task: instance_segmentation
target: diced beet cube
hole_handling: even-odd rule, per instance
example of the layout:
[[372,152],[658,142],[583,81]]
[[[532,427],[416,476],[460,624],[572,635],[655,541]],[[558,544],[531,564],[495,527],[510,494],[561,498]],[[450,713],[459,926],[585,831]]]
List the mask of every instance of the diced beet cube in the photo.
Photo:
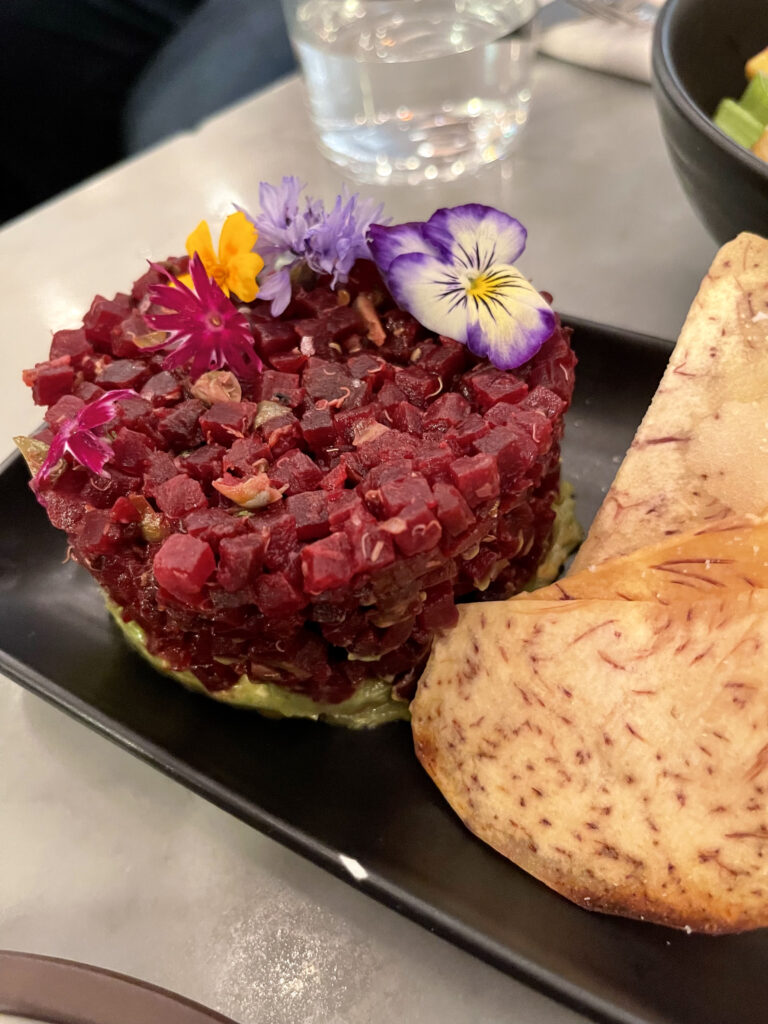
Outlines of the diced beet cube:
[[181,399],[183,392],[181,384],[173,374],[168,371],[162,371],[149,378],[143,386],[140,393],[142,397],[151,402],[152,406],[168,405]]
[[421,437],[423,430],[422,413],[408,401],[398,403],[386,410],[386,414],[389,418],[393,427],[398,430]]
[[[209,544],[214,552],[218,552],[222,541],[227,538],[232,538],[244,533],[247,528],[243,520],[228,513],[222,508],[201,508],[186,515],[184,519],[184,528],[190,535],[195,536]],[[261,539],[262,549],[265,543]]]
[[156,451],[150,456],[148,465],[144,475],[144,491],[150,497],[154,497],[156,487],[178,474],[178,470],[171,455],[164,451]]
[[249,436],[235,441],[227,452],[218,445],[213,447],[221,450],[223,455],[223,470],[232,471],[245,477],[253,475],[258,463],[269,460],[272,454],[268,445],[257,436]]
[[110,351],[111,331],[116,327],[129,315],[131,308],[128,296],[118,294],[113,301],[100,296],[96,296],[83,320],[86,338],[102,351]]
[[375,522],[375,519],[371,516],[357,492],[353,490],[341,490],[328,494],[328,513],[330,530],[335,531],[341,529],[343,525],[353,514],[361,521]]
[[141,339],[150,334],[152,330],[143,315],[134,309],[124,321],[112,329],[109,346],[113,355],[118,358],[132,358],[142,355],[141,345],[137,344],[137,339]]
[[119,399],[116,404],[116,423],[133,429],[143,429],[151,422],[152,414],[152,407],[149,402],[138,396]]
[[267,509],[249,520],[249,527],[257,534],[263,537],[265,542],[265,566],[272,572],[285,569],[292,555],[298,550],[299,545],[295,520],[287,511],[282,503],[278,503],[273,509]]
[[150,287],[159,284],[163,284],[167,283],[163,274],[151,268],[134,282],[131,293],[132,300],[138,304],[147,294]]
[[78,529],[77,539],[80,549],[90,555],[100,555],[109,553],[117,548],[121,539],[121,532],[119,526],[111,520],[109,511],[102,509],[91,509],[84,514]]
[[365,323],[359,312],[353,306],[337,306],[322,313],[322,321],[335,342],[342,342],[354,334],[364,334],[366,329]]
[[[450,429],[444,437],[451,445],[453,449],[460,453],[469,452],[477,441],[489,433],[490,427],[483,417],[476,413],[472,413],[462,424]],[[514,407],[504,405],[505,409]]]
[[103,389],[89,381],[84,380],[74,386],[74,394],[86,403],[90,403],[105,393]]
[[576,358],[568,343],[569,330],[557,327],[553,334],[530,362],[527,380],[530,388],[542,386],[556,393],[563,401],[570,403],[573,387]]
[[265,547],[263,538],[252,533],[239,536],[222,538],[219,547],[219,564],[216,580],[227,592],[233,593],[243,589],[250,583],[254,582],[262,566]]
[[73,363],[77,363],[79,358],[91,352],[92,348],[86,337],[84,327],[73,330],[59,330],[53,336],[49,356],[50,360],[54,360],[63,356],[69,356]]
[[459,535],[475,523],[475,518],[469,506],[458,490],[450,484],[438,482],[433,487],[434,497],[437,503],[436,514],[444,529],[452,536]]
[[270,479],[278,485],[287,485],[286,495],[295,495],[307,491],[312,491],[319,486],[323,472],[311,458],[301,451],[293,450],[280,457],[270,471]]
[[306,546],[301,553],[301,562],[305,583],[305,590],[311,594],[319,594],[348,583],[354,572],[351,547],[344,533],[335,533]]
[[209,484],[222,475],[224,469],[223,461],[226,450],[218,444],[211,444],[202,446],[185,455],[178,457],[178,466],[189,476],[205,484]]
[[113,522],[125,525],[141,522],[141,514],[134,504],[126,496],[121,496],[114,503],[110,511],[110,517]]
[[361,424],[377,422],[377,417],[382,410],[377,403],[372,403],[364,407],[352,409],[346,409],[336,414],[334,418],[334,427],[338,440],[344,444],[353,444]]
[[257,350],[261,356],[268,358],[274,354],[292,349],[297,345],[298,337],[293,325],[288,322],[270,320],[265,322],[251,324]]
[[336,436],[333,424],[333,416],[328,408],[322,409],[310,408],[304,415],[300,422],[302,434],[309,447],[315,451],[320,451],[335,444]]
[[445,385],[449,384],[455,376],[463,370],[469,360],[469,354],[465,346],[451,339],[440,336],[438,345],[430,348],[422,354],[419,364],[423,368],[437,374]]
[[335,409],[341,407],[345,399],[350,396],[353,378],[344,364],[330,362],[313,358],[303,372],[301,378],[302,384],[313,402],[323,401],[334,404]]
[[307,357],[297,348],[293,348],[286,352],[273,353],[269,358],[272,367],[277,371],[285,373],[296,374],[303,369],[307,361]]
[[24,383],[31,387],[34,404],[47,406],[52,404],[65,395],[71,393],[75,375],[68,356],[62,356],[50,362],[37,364],[32,370],[24,370],[23,375]]
[[450,468],[455,458],[455,454],[449,446],[443,443],[431,448],[427,448],[414,460],[414,470],[422,475],[431,483],[439,480],[450,481]]
[[473,403],[484,411],[499,402],[507,402],[513,404],[522,400],[528,392],[528,385],[522,380],[509,371],[502,371],[492,367],[474,371],[463,378],[462,388]]
[[400,510],[396,516],[381,524],[383,529],[391,534],[399,550],[406,555],[412,555],[432,549],[438,544],[442,535],[442,526],[426,505],[418,501],[414,501]]
[[562,415],[567,407],[567,403],[547,387],[535,386],[520,404],[520,408],[543,413],[549,420],[556,420]]
[[154,447],[153,443],[143,434],[125,427],[120,427],[112,444],[113,455],[112,460],[115,465],[129,473],[141,475],[147,467]]
[[325,491],[330,492],[338,491],[344,488],[348,477],[348,468],[346,462],[342,459],[339,463],[324,476],[320,484],[321,488]]
[[417,366],[412,366],[407,368],[396,371],[394,382],[405,394],[408,400],[421,409],[426,408],[428,401],[438,395],[443,387],[437,375],[432,373]]
[[307,598],[294,586],[283,572],[279,571],[259,576],[254,582],[255,600],[257,606],[264,616],[269,619],[280,619],[291,615],[298,611],[307,604]]
[[269,447],[273,457],[277,458],[294,448],[300,448],[304,442],[298,420],[289,411],[286,414],[272,418],[264,423],[259,429],[260,434]]
[[179,518],[207,504],[205,495],[199,482],[184,474],[179,474],[158,485],[155,490],[155,499],[160,510],[170,517]]
[[119,359],[108,364],[96,377],[96,383],[104,389],[131,388],[135,390],[141,387],[149,377],[150,373],[145,363],[139,360]]
[[453,588],[450,583],[444,583],[428,589],[424,607],[419,617],[419,626],[431,633],[452,628],[458,623],[459,614],[454,599]]
[[244,436],[255,413],[255,407],[252,403],[224,401],[215,403],[200,415],[199,420],[201,428],[207,441],[213,441],[227,445],[231,444],[234,440]]
[[389,517],[397,515],[405,506],[414,502],[419,503],[427,507],[434,506],[435,501],[431,488],[425,479],[417,473],[410,473],[407,477],[397,480],[384,481],[379,490],[379,499],[385,515]]
[[153,565],[154,574],[159,586],[173,597],[182,602],[192,602],[200,593],[204,585],[216,568],[214,555],[209,545],[199,539],[187,534],[172,534],[164,542],[154,558]]
[[499,560],[499,555],[493,547],[483,545],[475,557],[463,563],[462,568],[463,573],[470,578],[475,586],[486,582]]
[[451,469],[452,479],[471,508],[500,495],[500,482],[498,466],[495,457],[490,454],[479,454],[472,456],[459,458],[454,463]]
[[376,572],[392,564],[396,558],[392,538],[388,533],[375,523],[368,523],[354,515],[347,522],[344,528],[344,532],[349,540],[353,555],[355,573],[363,573]]
[[157,426],[160,433],[167,443],[174,448],[179,449],[191,448],[197,445],[202,438],[199,422],[199,418],[206,410],[205,404],[197,399],[189,399],[172,408],[157,410]]
[[336,293],[329,289],[321,286],[306,290],[302,285],[294,289],[293,302],[300,311],[299,316],[315,317],[322,313],[336,308],[339,304],[338,297]]
[[[501,479],[505,483],[520,479],[533,465],[538,455],[538,448],[536,443],[528,432],[522,426],[496,427],[486,436],[474,443],[479,452],[495,456]],[[543,432],[546,427],[547,442],[551,436],[551,424],[542,414],[532,414],[540,417]]]
[[306,395],[306,391],[300,386],[299,374],[279,372],[275,370],[266,369],[259,376],[256,387],[256,395],[259,400],[266,400],[279,402],[289,407],[294,408],[302,403]]
[[407,401],[407,399],[404,391],[391,382],[386,381],[377,395],[377,400],[382,407],[387,408],[398,404]]
[[457,393],[453,392],[439,396],[429,407],[424,415],[424,429],[430,429],[441,428],[446,429],[460,425],[471,413],[471,406],[465,398]]
[[52,426],[57,426],[62,420],[73,418],[83,407],[85,403],[82,398],[72,395],[64,395],[47,410],[44,417],[45,421]]
[[288,497],[286,501],[287,512],[295,519],[298,539],[302,541],[316,539],[327,535],[329,531],[328,498],[323,490],[296,494]]
[[353,377],[357,379],[366,379],[370,381],[374,391],[387,381],[393,378],[394,372],[388,363],[380,357],[369,352],[364,352],[349,358],[347,365]]

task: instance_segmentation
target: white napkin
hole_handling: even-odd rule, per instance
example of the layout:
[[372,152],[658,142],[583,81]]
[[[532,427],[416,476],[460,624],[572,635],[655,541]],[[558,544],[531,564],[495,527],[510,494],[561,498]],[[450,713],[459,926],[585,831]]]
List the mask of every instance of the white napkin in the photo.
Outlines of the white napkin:
[[[539,51],[551,57],[600,71],[645,82],[650,82],[652,32],[649,28],[633,26],[618,22],[612,23],[584,15],[574,9],[569,8],[558,0],[556,6],[542,13],[542,30],[539,40]],[[649,0],[660,8],[664,0]],[[541,0],[541,7],[548,6],[551,0]]]

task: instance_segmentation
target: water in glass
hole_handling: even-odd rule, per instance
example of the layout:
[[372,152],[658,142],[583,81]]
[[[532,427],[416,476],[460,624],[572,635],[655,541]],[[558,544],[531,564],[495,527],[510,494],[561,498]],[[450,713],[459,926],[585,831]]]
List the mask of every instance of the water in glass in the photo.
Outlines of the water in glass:
[[527,121],[531,96],[530,81],[534,50],[535,0],[299,0],[286,6],[292,38],[303,68],[309,106],[322,151],[360,181],[372,183],[450,180],[506,155]]

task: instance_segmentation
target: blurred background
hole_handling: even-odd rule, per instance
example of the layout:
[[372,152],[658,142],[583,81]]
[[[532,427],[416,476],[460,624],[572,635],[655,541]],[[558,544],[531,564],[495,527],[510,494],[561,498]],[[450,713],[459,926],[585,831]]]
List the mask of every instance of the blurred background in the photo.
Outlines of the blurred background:
[[294,64],[279,0],[4,0],[0,5],[0,35],[5,47],[0,69],[0,89],[5,100],[0,107],[0,124],[5,145],[0,150],[0,222],[6,221],[119,160],[181,130],[193,127],[208,115],[290,71]]

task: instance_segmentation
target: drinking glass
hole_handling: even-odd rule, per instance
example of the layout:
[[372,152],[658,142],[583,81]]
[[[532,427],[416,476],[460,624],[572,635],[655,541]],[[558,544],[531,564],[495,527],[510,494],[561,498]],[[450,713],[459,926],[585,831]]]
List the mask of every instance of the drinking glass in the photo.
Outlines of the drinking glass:
[[504,157],[516,142],[529,117],[537,0],[282,0],[290,35],[303,71],[309,109],[321,152],[357,180],[366,183],[417,183],[423,180],[451,180]]

